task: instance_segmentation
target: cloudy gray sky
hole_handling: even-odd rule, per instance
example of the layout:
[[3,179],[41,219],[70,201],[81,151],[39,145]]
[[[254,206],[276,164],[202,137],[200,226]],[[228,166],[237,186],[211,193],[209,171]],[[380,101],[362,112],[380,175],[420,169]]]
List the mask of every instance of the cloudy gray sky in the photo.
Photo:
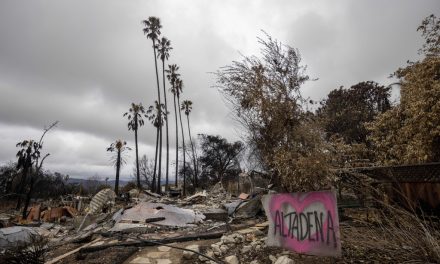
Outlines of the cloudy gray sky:
[[[143,35],[141,21],[151,16],[159,16],[163,26],[162,33],[171,40],[173,48],[169,62],[180,65],[184,88],[183,98],[193,100],[192,127],[193,136],[199,133],[219,134],[231,140],[239,139],[239,127],[234,122],[220,94],[214,89],[215,79],[210,73],[240,57],[240,53],[247,55],[259,54],[256,36],[262,36],[261,28],[284,43],[299,49],[310,76],[319,79],[304,86],[302,94],[316,100],[324,98],[330,90],[368,80],[389,84],[388,75],[408,60],[416,60],[422,40],[416,29],[422,19],[432,13],[439,15],[440,5],[439,0],[339,1],[246,0],[178,1],[112,1],[44,0],[38,1],[0,0],[0,147],[0,165],[14,158],[16,151],[15,143],[24,139],[39,137],[44,126],[59,119],[60,125],[46,136],[45,151],[52,153],[46,162],[46,168],[82,178],[96,175],[114,177],[106,147],[117,138],[126,139],[130,146],[134,146],[134,134],[126,130],[126,121],[122,116],[132,102],[141,102],[147,106],[152,104],[156,96],[152,43]],[[149,123],[140,130],[140,153],[154,158],[155,131]],[[134,155],[133,151],[123,172],[124,179],[130,177]]]

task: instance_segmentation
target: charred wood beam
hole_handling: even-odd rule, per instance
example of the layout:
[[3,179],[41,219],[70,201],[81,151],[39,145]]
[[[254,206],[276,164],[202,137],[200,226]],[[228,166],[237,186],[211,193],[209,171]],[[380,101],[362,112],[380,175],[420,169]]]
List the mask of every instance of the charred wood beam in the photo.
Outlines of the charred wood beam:
[[222,232],[216,232],[201,234],[194,234],[190,235],[171,238],[167,238],[155,240],[147,240],[133,241],[117,243],[92,246],[81,248],[80,251],[81,254],[99,251],[112,247],[120,246],[125,247],[131,247],[133,246],[138,247],[155,246],[159,243],[164,244],[179,242],[183,242],[204,239],[215,239],[219,238],[223,236],[225,232],[221,231]]

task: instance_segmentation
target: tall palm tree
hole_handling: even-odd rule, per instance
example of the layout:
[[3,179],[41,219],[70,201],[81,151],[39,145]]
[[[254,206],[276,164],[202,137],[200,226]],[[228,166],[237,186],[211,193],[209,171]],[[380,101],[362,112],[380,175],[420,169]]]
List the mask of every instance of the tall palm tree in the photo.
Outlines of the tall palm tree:
[[138,104],[132,103],[129,112],[124,113],[123,117],[128,115],[128,128],[129,130],[133,130],[135,134],[135,140],[136,162],[136,168],[137,184],[137,188],[141,188],[140,179],[139,167],[138,150],[138,129],[139,127],[144,125],[143,115],[145,118],[145,110],[141,103]]
[[196,188],[198,184],[197,179],[198,172],[197,169],[196,159],[194,147],[191,135],[190,124],[189,119],[189,115],[192,109],[192,101],[188,100],[184,100],[181,105],[181,110],[184,110],[185,114],[187,117],[187,123],[189,134],[190,141],[192,150],[193,157],[194,173],[194,185]]
[[[157,64],[156,43],[160,34],[161,34],[160,30],[162,27],[160,23],[160,19],[156,17],[149,17],[148,20],[144,20],[142,21],[144,25],[143,31],[147,38],[151,39],[153,43],[154,59],[155,64],[156,76],[158,96],[158,104],[161,105],[161,101],[159,81]],[[159,141],[159,166],[158,181],[160,186],[161,168],[162,146],[162,126],[159,126],[157,131],[158,135],[157,138]],[[161,119],[161,111],[159,111],[159,119]],[[158,144],[156,141],[156,153],[158,148]]]
[[177,189],[178,181],[178,126],[176,98],[176,82],[180,75],[180,74],[176,72],[179,70],[179,67],[175,64],[171,65],[168,65],[169,70],[166,70],[167,74],[167,78],[169,81],[171,85],[171,89],[170,89],[173,95],[174,103],[175,120],[176,136],[176,159],[175,180],[175,186]]
[[[183,161],[183,196],[187,195],[186,194],[186,156],[185,141],[183,127],[180,106],[179,109],[178,108],[181,129],[182,139]],[[180,105],[180,94],[182,93],[183,83],[181,79],[180,78],[176,80],[176,85],[175,83],[176,89],[176,94],[178,106]]]
[[[167,61],[169,57],[169,53],[172,48],[171,43],[167,38],[163,37],[161,37],[163,38],[158,40],[157,48],[158,52],[158,58],[160,58],[162,62],[163,93],[165,105],[165,111],[168,112],[167,103],[166,89],[165,84],[165,68],[164,63],[166,59]],[[168,121],[166,121],[165,126],[166,124],[165,130],[166,128],[166,182],[165,187],[168,192],[169,186],[169,132]]]
[[111,144],[107,149],[107,151],[112,152],[116,152],[116,155],[112,157],[112,162],[116,168],[115,190],[116,195],[118,195],[119,189],[119,180],[120,170],[121,166],[125,163],[125,160],[122,155],[125,151],[130,150],[132,149],[126,146],[126,142],[121,140],[117,140]]
[[[159,132],[160,127],[162,127],[164,122],[166,118],[167,112],[165,112],[163,104],[159,104],[157,100],[156,100],[153,105],[148,108],[147,113],[147,117],[156,128],[156,131]],[[161,168],[160,158],[158,158],[158,138],[156,138],[156,145],[155,162],[153,175],[152,190],[154,192],[161,193],[161,187],[160,189],[161,184],[160,180]],[[156,176],[157,174],[157,187],[156,184]],[[157,137],[158,137],[160,133],[157,133]],[[159,167],[158,165],[157,167],[158,161],[159,159]],[[158,173],[156,174],[157,169],[158,166]]]

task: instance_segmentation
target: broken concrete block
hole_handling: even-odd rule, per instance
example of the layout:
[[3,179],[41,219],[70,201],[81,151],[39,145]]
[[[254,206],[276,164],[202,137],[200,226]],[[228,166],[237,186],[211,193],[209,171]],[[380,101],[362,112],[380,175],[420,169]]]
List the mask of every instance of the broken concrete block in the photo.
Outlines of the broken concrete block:
[[235,240],[236,243],[239,243],[244,242],[245,239],[243,235],[238,233],[234,233],[233,236]]
[[239,264],[239,260],[238,260],[237,256],[233,255],[231,256],[229,256],[225,258],[225,262],[229,264]]
[[225,245],[221,245],[220,248],[222,254],[226,254],[228,252],[229,248],[229,247]]
[[278,258],[275,262],[275,264],[294,264],[294,261],[286,256],[282,256]]
[[[183,253],[183,258],[187,259],[191,259],[195,254],[194,252],[185,250]],[[184,248],[188,249],[198,252],[200,251],[199,246],[200,245],[190,245]]]
[[221,242],[225,244],[234,244],[235,242],[235,240],[233,236],[231,235],[229,236],[222,236],[221,238]]
[[222,254],[221,253],[220,246],[223,244],[220,242],[217,243],[215,243],[211,245],[211,247],[214,253]]
[[252,250],[252,246],[248,245],[245,246],[244,245],[241,251],[242,253],[246,253]]

